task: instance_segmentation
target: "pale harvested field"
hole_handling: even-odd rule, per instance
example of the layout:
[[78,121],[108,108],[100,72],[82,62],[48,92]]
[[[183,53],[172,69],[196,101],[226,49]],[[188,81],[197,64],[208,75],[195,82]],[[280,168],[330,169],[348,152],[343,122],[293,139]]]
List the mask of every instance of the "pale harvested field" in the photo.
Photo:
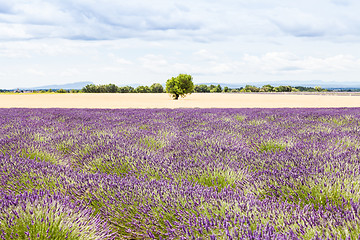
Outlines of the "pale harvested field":
[[292,94],[283,94],[229,93],[196,93],[180,99],[178,101],[172,100],[168,94],[137,94],[131,93],[129,94],[0,94],[0,108],[282,108],[286,107],[293,108],[298,108],[302,107],[309,108],[351,107],[360,107],[360,95],[351,96],[348,94],[333,95],[329,94],[312,94],[308,95]]

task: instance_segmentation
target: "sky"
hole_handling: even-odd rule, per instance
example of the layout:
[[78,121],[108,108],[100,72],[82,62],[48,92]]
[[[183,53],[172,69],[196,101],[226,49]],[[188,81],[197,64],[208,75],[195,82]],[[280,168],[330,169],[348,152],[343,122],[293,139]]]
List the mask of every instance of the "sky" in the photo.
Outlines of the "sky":
[[251,82],[265,82],[284,81],[291,85],[291,81],[312,82],[360,82],[360,0],[303,0],[299,1],[279,0],[184,0],[180,1],[168,0],[155,0],[149,1],[131,0],[0,0],[0,89],[7,89],[89,81],[98,84],[113,83],[119,85],[136,84],[149,85],[156,82],[164,84],[168,79],[181,73],[191,74],[195,83],[222,83],[239,84]]

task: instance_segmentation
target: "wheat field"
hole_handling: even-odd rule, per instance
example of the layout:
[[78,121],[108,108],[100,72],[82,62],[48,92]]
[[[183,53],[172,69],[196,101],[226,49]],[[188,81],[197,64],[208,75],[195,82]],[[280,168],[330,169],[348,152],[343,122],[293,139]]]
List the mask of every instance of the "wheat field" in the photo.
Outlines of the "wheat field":
[[123,108],[288,108],[319,108],[342,107],[360,107],[360,95],[356,94],[283,94],[239,93],[194,93],[178,100],[172,100],[168,94],[164,93],[150,93],[148,94],[144,93],[138,94],[130,93],[128,94],[124,93],[120,94],[116,93],[98,94],[92,94],[0,94],[0,108],[108,108],[112,109]]

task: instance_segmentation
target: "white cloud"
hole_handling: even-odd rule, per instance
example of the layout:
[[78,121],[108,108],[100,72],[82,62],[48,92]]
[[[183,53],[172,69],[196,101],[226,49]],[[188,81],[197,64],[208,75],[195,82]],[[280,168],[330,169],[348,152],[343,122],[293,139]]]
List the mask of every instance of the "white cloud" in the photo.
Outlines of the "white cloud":
[[352,71],[360,68],[360,58],[356,58],[350,55],[337,55],[323,58],[317,57],[308,56],[304,57],[300,57],[291,53],[287,52],[271,52],[261,56],[257,56],[245,55],[241,63],[243,71],[249,70],[254,72],[259,71],[260,68],[263,73],[272,74],[287,74],[290,72],[296,74],[300,72],[314,73],[318,72],[327,73],[343,71]]
[[217,56],[209,51],[205,49],[202,49],[198,51],[193,54],[196,57],[200,59],[198,60],[207,61],[214,61],[218,59],[218,56]]
[[1,31],[0,37],[0,41],[3,40],[22,39],[27,39],[33,37],[33,36],[27,33],[23,25],[19,24],[8,24],[0,23],[0,33]]
[[70,68],[68,69],[67,69],[61,72],[60,75],[62,77],[73,77],[78,76],[82,73],[78,70],[80,69],[74,68]]
[[347,6],[351,4],[351,0],[331,0],[331,2],[338,6]]
[[[0,71],[2,75],[0,88],[12,85],[16,86],[35,85],[44,80],[52,84],[78,81],[111,82],[124,84],[155,81],[160,82],[180,73],[194,74],[196,81],[210,82],[206,79],[236,82],[242,77],[251,80],[262,79],[325,79],[340,80],[346,78],[353,81],[358,81],[360,52],[360,1],[352,0],[285,1],[281,0],[253,0],[195,1],[185,0],[181,2],[173,0],[134,1],[104,0],[100,1],[90,0],[20,0],[8,1],[0,0]],[[29,73],[29,69],[35,70]]]
[[116,59],[116,63],[117,63],[121,65],[129,65],[133,64],[133,62],[122,58],[118,58]]
[[[206,61],[202,63],[195,61],[196,64],[189,63],[194,61],[189,58],[187,62],[181,61],[172,60],[161,55],[147,55],[140,58],[141,66],[145,69],[149,70],[151,72],[159,74],[166,74],[169,76],[174,76],[180,73],[194,74],[199,75],[220,74],[229,72],[232,70],[234,70],[233,63],[223,63],[220,61],[214,61],[214,59],[210,62]],[[204,51],[200,51],[200,54],[206,53]],[[198,56],[195,52],[195,60]]]
[[13,16],[17,17],[13,20],[20,22],[24,24],[39,25],[60,25],[67,24],[72,22],[72,16],[66,11],[64,11],[57,6],[47,1],[25,1],[19,4],[15,4],[13,8],[16,15],[9,16],[4,18],[10,20]]
[[34,68],[29,68],[28,70],[27,68],[27,73],[32,74],[30,75],[41,76],[46,76],[46,74],[42,71],[38,69]]
[[279,8],[274,11],[270,17],[271,21],[277,26],[279,27],[281,31],[285,32],[298,37],[320,37],[326,34],[329,29],[329,25],[333,24],[329,20],[325,21],[319,16],[310,14],[311,13],[304,12],[299,9],[295,8]]
[[359,28],[360,24],[360,20],[359,16],[356,12],[360,9],[360,4],[357,2],[350,3],[350,1],[335,1],[338,2],[343,2],[342,7],[339,7],[338,4],[334,5],[330,4],[325,1],[312,2],[308,1],[304,1],[303,6],[291,4],[274,8],[274,9],[268,11],[268,17],[272,23],[276,25],[283,33],[298,37],[309,37],[326,38],[330,37],[343,38],[350,35],[360,37],[360,32]]
[[[52,1],[38,0],[30,0],[28,1],[14,1],[0,4],[0,21],[10,29],[12,24],[21,24],[24,32],[16,33],[18,34],[3,32],[3,39],[14,38],[18,39],[37,38],[47,38],[51,37],[72,39],[93,40],[128,38],[140,38],[150,40],[172,39],[170,40],[183,39],[204,42],[217,41],[245,35],[262,36],[274,35],[279,31],[295,36],[320,37],[330,34],[332,36],[342,36],[350,34],[360,36],[359,28],[360,18],[358,14],[359,5],[356,1],[334,0],[332,4],[324,0],[316,1],[304,0],[301,4],[290,1],[285,2],[276,0],[268,1],[263,0],[251,1],[242,1],[226,0],[218,2],[201,0],[196,2],[185,0],[180,4],[173,0],[167,1],[160,0],[143,2],[139,0],[125,1],[105,0],[100,2],[89,0],[56,0]],[[6,13],[1,15],[1,10]]]
[[32,1],[16,2],[12,3],[13,14],[0,15],[0,21],[7,23],[14,23],[23,24],[26,28],[28,33],[36,38],[55,37],[73,39],[81,39],[85,40],[94,39],[110,39],[136,37],[146,37],[146,32],[158,31],[161,34],[173,29],[195,31],[199,29],[199,21],[191,14],[171,2],[167,3],[159,0],[157,4],[152,1],[151,3],[135,1],[134,2],[104,1],[100,4],[96,1],[67,1],[67,0],[47,2],[42,0]]
[[49,56],[72,55],[79,54],[84,45],[78,42],[72,42],[68,40],[56,39],[40,39],[42,40],[19,41],[12,41],[0,42],[0,57],[17,58],[28,58],[40,56]]
[[155,73],[169,72],[170,71],[171,72],[168,61],[163,57],[164,56],[158,55],[149,54],[139,58],[139,60],[143,68]]

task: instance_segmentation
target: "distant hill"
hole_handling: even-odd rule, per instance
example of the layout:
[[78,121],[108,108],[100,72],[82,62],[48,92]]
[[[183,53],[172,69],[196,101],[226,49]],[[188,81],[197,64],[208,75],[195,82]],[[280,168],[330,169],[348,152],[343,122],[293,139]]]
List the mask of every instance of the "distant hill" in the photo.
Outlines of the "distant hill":
[[91,82],[76,82],[74,83],[65,84],[59,85],[50,85],[35,87],[31,88],[27,88],[25,89],[32,90],[50,89],[64,89],[69,90],[74,89],[76,90],[81,89],[87,85],[90,84],[94,84]]

